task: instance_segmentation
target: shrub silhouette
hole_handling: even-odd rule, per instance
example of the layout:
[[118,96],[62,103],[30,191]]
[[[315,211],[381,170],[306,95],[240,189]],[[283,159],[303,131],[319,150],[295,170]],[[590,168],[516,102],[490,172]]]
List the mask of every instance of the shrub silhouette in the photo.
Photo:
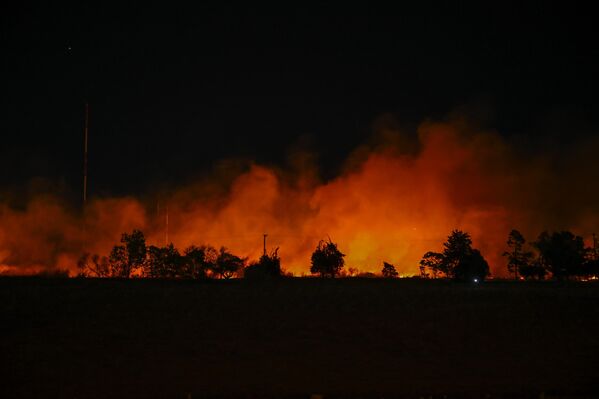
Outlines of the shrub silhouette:
[[[472,248],[472,242],[469,234],[460,230],[453,230],[444,244],[444,249],[442,253],[432,252],[425,253],[420,263],[423,268],[428,267],[436,278],[437,273],[442,273],[445,277],[460,281],[483,281],[489,274],[489,267],[479,250]],[[422,269],[421,274],[424,274]]]
[[203,279],[208,278],[210,273],[213,273],[218,256],[218,252],[211,246],[190,246],[184,251],[183,264],[182,277],[194,279]]
[[247,259],[239,257],[227,251],[226,247],[222,247],[219,251],[214,265],[213,270],[214,275],[220,278],[225,279],[229,279],[233,277],[236,273],[244,268]]
[[385,262],[383,262],[382,275],[385,278],[396,278],[398,277],[398,273],[395,268],[392,264]]
[[79,270],[78,277],[111,277],[111,272],[110,267],[107,256],[102,256],[95,254],[84,253],[79,259],[77,263],[77,266]]
[[266,253],[262,255],[258,262],[253,263],[244,269],[244,278],[253,279],[268,279],[281,277],[282,273],[280,262],[280,258],[278,254],[278,247],[270,254]]
[[336,243],[333,243],[330,239],[328,241],[321,240],[317,246],[311,257],[311,273],[316,274],[320,274],[321,277],[329,277],[333,278],[337,276],[344,266],[344,254],[339,251]]
[[183,277],[183,268],[184,262],[183,258],[172,243],[164,247],[149,246],[147,253],[148,255],[144,267],[144,275],[156,278],[172,278]]

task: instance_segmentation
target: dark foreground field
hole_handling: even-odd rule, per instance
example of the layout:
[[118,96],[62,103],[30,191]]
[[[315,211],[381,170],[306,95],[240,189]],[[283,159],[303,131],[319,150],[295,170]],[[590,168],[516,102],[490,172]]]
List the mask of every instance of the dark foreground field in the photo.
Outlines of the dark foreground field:
[[0,396],[49,398],[162,397],[184,398],[219,397],[307,397],[313,393],[323,393],[327,397],[417,397],[438,394],[459,397],[539,397],[540,392],[578,397],[599,396],[599,284],[528,284],[490,283],[479,286],[458,285],[444,282],[365,280],[288,280],[266,285],[237,281],[223,282],[81,280],[0,278],[0,351],[1,355]]

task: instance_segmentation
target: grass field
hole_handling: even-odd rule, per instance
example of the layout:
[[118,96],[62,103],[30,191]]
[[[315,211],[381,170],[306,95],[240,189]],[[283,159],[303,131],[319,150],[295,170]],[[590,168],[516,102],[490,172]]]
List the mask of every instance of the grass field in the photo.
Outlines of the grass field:
[[332,280],[292,279],[268,284],[243,281],[188,281],[0,278],[1,368],[0,397],[60,397],[64,398],[149,397],[197,398],[206,397],[307,397],[313,393],[323,393],[327,397],[426,397],[430,394],[445,394],[452,397],[537,397],[542,393],[589,397],[599,393],[599,284],[520,283],[494,282],[476,286],[437,281],[361,279]]

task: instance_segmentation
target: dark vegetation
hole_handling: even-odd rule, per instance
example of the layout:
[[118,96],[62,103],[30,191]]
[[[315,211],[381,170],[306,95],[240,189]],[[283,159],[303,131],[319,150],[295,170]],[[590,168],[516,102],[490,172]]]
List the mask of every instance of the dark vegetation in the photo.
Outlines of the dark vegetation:
[[[553,232],[542,232],[536,241],[530,244],[530,248],[526,248],[526,240],[518,230],[512,230],[508,236],[507,245],[509,250],[503,254],[507,259],[507,270],[517,279],[531,279],[542,280],[548,275],[557,280],[570,279],[586,280],[599,277],[599,253],[595,236],[592,248],[585,247],[582,237],[576,236],[569,231]],[[489,276],[489,267],[479,250],[472,248],[472,242],[469,234],[459,230],[454,230],[450,235],[445,243],[443,252],[426,252],[420,262],[421,277],[430,278],[444,277],[460,281],[469,281],[480,282]]]
[[244,271],[244,278],[253,279],[273,279],[281,276],[283,274],[280,263],[280,258],[278,254],[278,247],[270,254],[264,253],[259,260],[260,261],[250,264]]
[[[218,250],[210,246],[190,246],[181,253],[172,243],[164,247],[148,246],[142,231],[136,230],[122,235],[120,244],[115,245],[107,257],[94,254],[83,254],[78,263],[79,277],[114,277],[123,278],[138,277],[176,279],[229,279],[233,277],[242,277],[254,280],[275,279],[285,275],[277,248],[269,254],[266,250],[259,260],[248,263],[248,259],[237,256],[223,247]],[[585,247],[583,239],[568,231],[554,232],[542,232],[536,240],[528,245],[523,235],[518,230],[511,230],[506,243],[508,250],[503,254],[507,261],[507,270],[515,280],[524,279],[544,280],[548,275],[557,280],[572,279],[585,280],[599,278],[599,252],[595,235],[593,247]],[[464,282],[481,283],[490,276],[488,264],[479,250],[473,247],[469,233],[455,229],[448,237],[441,252],[427,251],[420,262],[420,278],[441,278]],[[310,273],[323,277],[360,277],[373,278],[378,276],[372,273],[359,271],[351,267],[345,270],[344,254],[338,249],[338,245],[330,239],[319,242],[311,257]],[[380,276],[384,278],[396,278],[400,276],[394,265],[384,261]]]
[[398,273],[393,265],[386,262],[383,262],[383,268],[381,272],[382,276],[385,278],[396,278],[398,277]]
[[314,274],[320,274],[321,277],[331,277],[333,278],[340,274],[341,270],[344,266],[344,254],[339,251],[336,244],[329,239],[329,241],[320,241],[316,249],[311,256],[311,266],[310,271]]
[[430,252],[425,253],[421,262],[422,275],[427,276],[426,268],[430,270],[434,278],[440,275],[459,281],[471,281],[478,282],[483,281],[489,274],[489,267],[479,250],[472,248],[472,242],[469,234],[455,229],[444,244],[444,249],[442,253]]

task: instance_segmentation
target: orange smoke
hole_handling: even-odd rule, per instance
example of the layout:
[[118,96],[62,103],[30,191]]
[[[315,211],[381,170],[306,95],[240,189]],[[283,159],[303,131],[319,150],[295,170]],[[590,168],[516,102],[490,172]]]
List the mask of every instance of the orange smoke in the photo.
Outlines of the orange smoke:
[[[508,232],[513,228],[519,229],[531,240],[543,229],[570,229],[584,237],[596,230],[599,219],[596,206],[599,190],[585,181],[598,181],[593,159],[599,144],[594,138],[554,157],[547,154],[530,158],[520,155],[497,133],[477,130],[461,119],[446,123],[423,123],[413,139],[394,131],[383,131],[379,142],[355,150],[340,176],[325,183],[317,182],[312,164],[303,165],[297,173],[253,164],[232,179],[224,191],[218,181],[207,181],[175,191],[167,200],[169,211],[169,240],[181,248],[194,244],[223,245],[240,255],[258,258],[262,251],[262,233],[268,233],[268,247],[280,247],[283,267],[297,275],[308,273],[310,256],[319,240],[331,237],[346,255],[346,266],[379,273],[383,261],[393,263],[401,274],[417,274],[420,257],[428,250],[439,250],[451,229],[458,228],[471,233],[474,244],[488,260],[494,275],[507,275],[502,257]],[[93,200],[86,210],[83,221],[54,200],[34,199],[23,212],[0,205],[0,272],[24,272],[48,267],[73,268],[81,251],[107,253],[123,232],[137,227],[144,231],[150,243],[163,245],[165,240],[164,205],[160,214],[156,214],[155,203],[126,198]]]

